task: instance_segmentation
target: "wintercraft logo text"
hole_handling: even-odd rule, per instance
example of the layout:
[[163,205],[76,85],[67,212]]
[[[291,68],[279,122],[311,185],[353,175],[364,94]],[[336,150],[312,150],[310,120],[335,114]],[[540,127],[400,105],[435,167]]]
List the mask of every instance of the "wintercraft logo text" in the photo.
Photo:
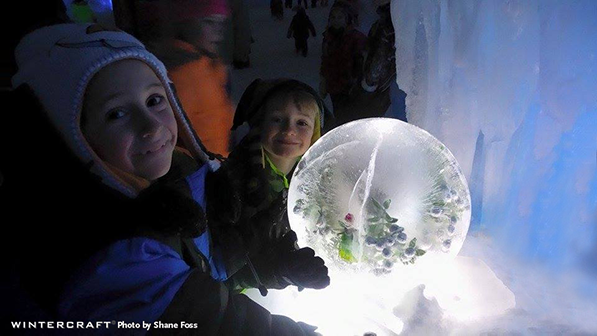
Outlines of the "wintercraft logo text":
[[103,328],[108,329],[112,327],[119,329],[143,329],[147,330],[154,329],[197,329],[199,324],[182,321],[177,323],[156,321],[152,323],[144,321],[140,323],[136,322],[112,321],[96,321],[92,322],[74,321],[11,321],[12,329],[99,329]]
[[92,322],[74,321],[29,321],[25,322],[19,321],[11,321],[11,325],[13,329],[92,329],[109,328],[109,326],[115,323],[111,321],[96,321]]

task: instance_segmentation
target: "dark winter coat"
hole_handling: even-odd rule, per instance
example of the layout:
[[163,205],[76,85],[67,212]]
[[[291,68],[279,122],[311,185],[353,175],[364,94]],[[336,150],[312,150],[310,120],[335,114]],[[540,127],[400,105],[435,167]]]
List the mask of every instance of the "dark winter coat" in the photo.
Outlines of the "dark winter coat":
[[310,32],[314,38],[316,34],[315,29],[304,8],[299,8],[298,13],[294,16],[289,28],[287,36],[288,38],[293,37],[296,39],[307,40]]
[[354,85],[360,80],[362,73],[363,60],[366,43],[366,36],[359,31],[353,28],[349,28],[338,31],[328,28],[324,33],[320,74],[325,78],[326,84],[326,89],[329,94],[347,94]]
[[[288,318],[274,316],[245,296],[232,294],[222,281],[230,270],[219,268],[224,264],[235,264],[235,260],[224,261],[209,234],[204,210],[207,166],[195,171],[195,162],[184,155],[177,154],[170,173],[132,200],[103,184],[72,154],[46,118],[36,100],[26,88],[20,87],[13,100],[27,113],[4,115],[1,123],[2,152],[8,159],[0,167],[6,179],[1,189],[3,209],[20,223],[5,244],[13,251],[21,251],[11,263],[19,267],[15,288],[25,288],[33,303],[26,308],[40,306],[52,320],[98,320],[184,322],[197,323],[197,328],[189,331],[198,335],[252,335],[277,334],[304,335],[299,327]],[[29,125],[30,136],[15,146],[9,135],[8,125]],[[39,316],[28,311],[14,312],[16,319],[22,321],[25,316],[32,320],[39,320]],[[9,301],[25,301],[27,296],[18,296]],[[182,180],[178,179],[194,169],[195,173]],[[234,250],[237,245],[231,244],[225,247]],[[228,257],[236,251],[228,251]]]

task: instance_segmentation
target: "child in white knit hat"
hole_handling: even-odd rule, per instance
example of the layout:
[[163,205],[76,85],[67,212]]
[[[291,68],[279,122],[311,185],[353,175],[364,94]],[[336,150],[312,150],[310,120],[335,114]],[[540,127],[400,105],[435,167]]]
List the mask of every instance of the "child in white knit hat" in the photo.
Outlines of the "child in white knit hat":
[[[312,335],[314,330],[282,316],[272,315],[245,296],[229,293],[223,281],[244,265],[235,255],[252,251],[241,247],[246,241],[234,239],[234,228],[228,229],[229,237],[212,237],[203,213],[210,201],[210,191],[228,187],[219,176],[206,161],[210,158],[193,132],[177,100],[163,64],[130,35],[116,31],[107,31],[96,25],[65,24],[42,28],[26,36],[15,51],[19,71],[13,78],[13,86],[18,90],[30,88],[54,129],[79,162],[62,191],[77,190],[77,195],[58,195],[46,201],[60,208],[65,204],[83,212],[83,217],[60,211],[45,214],[46,223],[56,223],[51,230],[38,229],[48,234],[35,239],[35,231],[30,236],[33,260],[27,288],[40,303],[58,318],[70,321],[115,321],[149,323],[150,329],[162,323],[187,323],[181,328],[192,328],[195,334],[259,334]],[[179,136],[186,150],[174,148]],[[107,323],[102,328],[117,329],[117,325]],[[42,273],[45,281],[36,281]]]

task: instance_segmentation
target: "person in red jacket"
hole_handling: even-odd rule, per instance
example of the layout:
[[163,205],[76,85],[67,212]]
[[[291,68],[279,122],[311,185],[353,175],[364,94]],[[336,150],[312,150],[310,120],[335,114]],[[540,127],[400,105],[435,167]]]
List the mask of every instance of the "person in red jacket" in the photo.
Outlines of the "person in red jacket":
[[352,119],[347,109],[349,104],[352,89],[359,84],[362,77],[362,70],[367,37],[353,26],[354,12],[350,5],[343,2],[336,2],[330,11],[328,26],[324,34],[320,72],[320,95],[324,97],[330,94],[337,126]]

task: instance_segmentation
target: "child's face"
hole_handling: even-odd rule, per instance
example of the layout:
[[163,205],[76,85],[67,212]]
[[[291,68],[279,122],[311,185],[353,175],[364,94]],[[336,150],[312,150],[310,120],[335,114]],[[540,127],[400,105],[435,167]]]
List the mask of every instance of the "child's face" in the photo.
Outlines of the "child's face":
[[266,112],[262,128],[262,144],[265,149],[277,159],[292,160],[296,160],[307,151],[311,144],[311,140],[313,135],[315,122],[314,120],[316,112],[311,110],[305,109],[301,110],[292,102],[286,102],[285,104],[281,104],[281,108],[275,108],[275,106],[266,105],[267,112]]
[[347,26],[347,22],[346,17],[343,11],[339,9],[336,9],[331,11],[329,22],[332,27],[336,29],[343,28]]
[[166,174],[170,168],[173,150],[177,139],[177,124],[163,85],[152,69],[143,62],[136,60],[122,60],[109,65],[100,70],[93,78],[87,88],[83,105],[84,121],[82,128],[87,141],[102,160],[123,171],[150,180],[154,180]]

